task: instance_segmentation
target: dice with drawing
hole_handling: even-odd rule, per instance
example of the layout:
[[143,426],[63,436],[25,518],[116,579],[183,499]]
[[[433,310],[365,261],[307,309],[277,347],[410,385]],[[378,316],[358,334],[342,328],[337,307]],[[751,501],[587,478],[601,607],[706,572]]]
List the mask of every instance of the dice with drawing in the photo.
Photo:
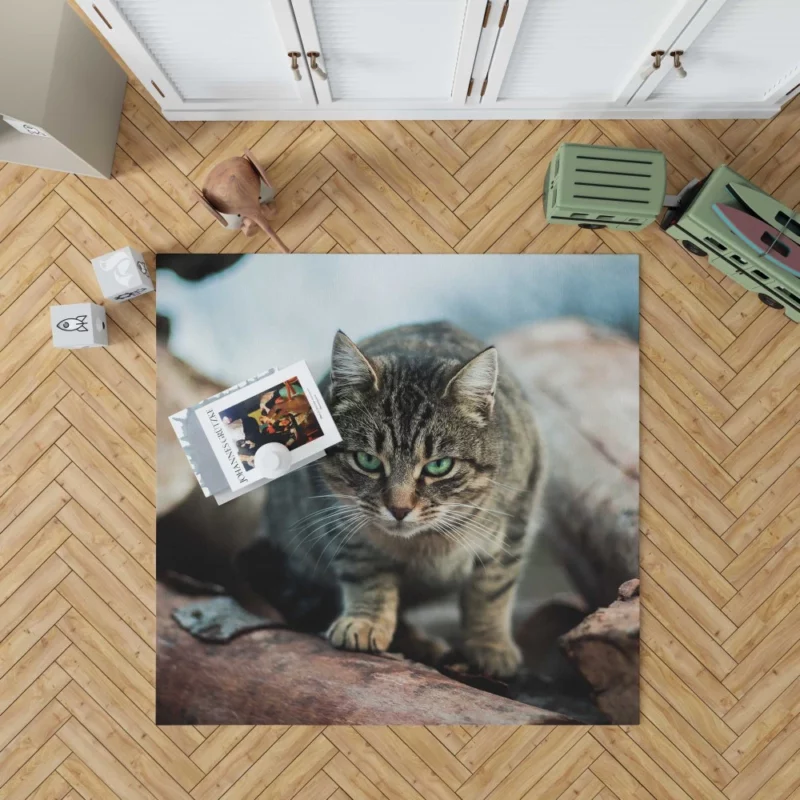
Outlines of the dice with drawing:
[[50,310],[53,345],[58,348],[77,349],[87,347],[105,346],[109,343],[106,322],[106,313],[104,307],[87,302],[75,304],[50,306]]
[[117,301],[128,300],[145,293],[152,291],[154,287],[142,254],[130,247],[126,247],[92,259],[92,264],[101,290],[105,298]]

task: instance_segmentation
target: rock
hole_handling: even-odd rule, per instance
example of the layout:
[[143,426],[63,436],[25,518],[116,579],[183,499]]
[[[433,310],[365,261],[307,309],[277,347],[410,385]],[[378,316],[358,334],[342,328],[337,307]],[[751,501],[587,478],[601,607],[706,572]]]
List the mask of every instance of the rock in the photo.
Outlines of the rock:
[[570,632],[561,637],[561,646],[567,657],[592,688],[596,703],[614,724],[636,724],[639,720],[639,646],[640,616],[639,579],[633,579],[620,586],[618,599],[606,608],[601,608],[588,616]]
[[573,319],[560,319],[514,330],[495,340],[501,356],[521,382],[530,399],[547,449],[548,477],[544,497],[544,521],[540,534],[551,546],[590,608],[609,605],[615,598],[619,585],[638,573],[639,445],[639,352],[637,342],[601,327]]
[[171,615],[176,608],[185,605],[185,598],[159,583],[158,596],[157,724],[273,724],[315,725],[338,724],[438,724],[574,724],[569,717],[484,691],[452,679],[433,669],[403,659],[337,650],[321,637],[278,628],[253,631],[221,645],[201,642],[179,627]]
[[625,599],[629,599],[639,596],[640,583],[638,577],[625,582],[620,587],[618,593],[618,599],[622,600]]
[[544,666],[548,656],[553,653],[558,654],[558,643],[561,636],[576,627],[586,616],[589,611],[582,599],[576,595],[560,595],[543,602],[529,614],[515,630],[515,639],[521,650],[525,663],[530,669],[541,670]]

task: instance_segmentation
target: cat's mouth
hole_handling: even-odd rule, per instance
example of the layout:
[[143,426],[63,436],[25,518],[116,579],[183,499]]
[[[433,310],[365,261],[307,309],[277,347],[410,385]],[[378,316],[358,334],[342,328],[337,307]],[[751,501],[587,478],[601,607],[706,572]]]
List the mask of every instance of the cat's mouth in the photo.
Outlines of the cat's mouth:
[[409,539],[422,534],[437,533],[436,516],[429,513],[422,513],[419,509],[415,509],[402,519],[397,519],[385,508],[376,514],[376,526],[385,534],[392,537],[404,539]]
[[377,525],[384,533],[390,536],[407,539],[412,537],[428,528],[428,525],[420,520],[414,511],[404,519],[398,520],[385,510],[378,514],[376,519]]
[[384,534],[394,538],[409,539],[416,535],[419,531],[411,527],[411,525],[397,522],[395,523],[390,523],[384,520],[380,520],[377,526],[380,530]]

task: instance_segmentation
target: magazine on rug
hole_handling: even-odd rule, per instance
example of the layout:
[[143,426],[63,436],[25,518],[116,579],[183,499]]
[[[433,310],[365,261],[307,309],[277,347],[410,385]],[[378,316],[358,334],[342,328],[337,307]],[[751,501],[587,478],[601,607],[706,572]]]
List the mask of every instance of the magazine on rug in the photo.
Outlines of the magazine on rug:
[[340,442],[341,438],[319,389],[305,362],[298,362],[280,370],[271,370],[211,397],[194,406],[171,415],[170,421],[206,496],[213,495],[220,504],[271,481],[258,467],[257,451],[265,445],[277,444],[287,448],[290,457],[287,473],[324,456],[326,449]]
[[265,444],[274,442],[285,446],[292,454],[292,468],[341,441],[329,412],[304,361],[270,375],[195,410],[201,426],[212,445],[212,450],[231,490],[240,489],[261,478],[255,462],[256,451]]

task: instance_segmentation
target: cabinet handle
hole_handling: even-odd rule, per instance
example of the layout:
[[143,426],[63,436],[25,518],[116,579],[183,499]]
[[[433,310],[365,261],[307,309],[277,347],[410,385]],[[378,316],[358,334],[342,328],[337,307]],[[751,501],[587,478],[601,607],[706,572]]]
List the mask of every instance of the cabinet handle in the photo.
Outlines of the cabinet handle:
[[684,67],[682,63],[681,58],[684,54],[684,50],[676,50],[670,52],[670,56],[673,58],[674,66],[677,71],[678,77],[682,79],[687,77],[687,72]]
[[113,30],[113,26],[111,24],[108,20],[98,8],[97,6],[93,4],[92,8],[97,15],[108,28],[109,30]]
[[652,65],[648,65],[640,74],[641,79],[645,80],[657,70],[661,67],[663,59],[665,55],[665,51],[657,50],[650,53],[653,60]]
[[300,52],[293,51],[288,53],[291,60],[291,68],[293,75],[295,81],[300,81],[302,77],[299,67],[298,60],[301,56]]
[[509,0],[506,0],[502,10],[501,15],[498,26],[501,30],[504,26],[506,19],[509,7]]
[[311,51],[306,54],[310,61],[310,68],[312,72],[316,73],[321,80],[326,81],[328,77],[326,72],[317,64],[317,59],[321,57],[320,52]]

